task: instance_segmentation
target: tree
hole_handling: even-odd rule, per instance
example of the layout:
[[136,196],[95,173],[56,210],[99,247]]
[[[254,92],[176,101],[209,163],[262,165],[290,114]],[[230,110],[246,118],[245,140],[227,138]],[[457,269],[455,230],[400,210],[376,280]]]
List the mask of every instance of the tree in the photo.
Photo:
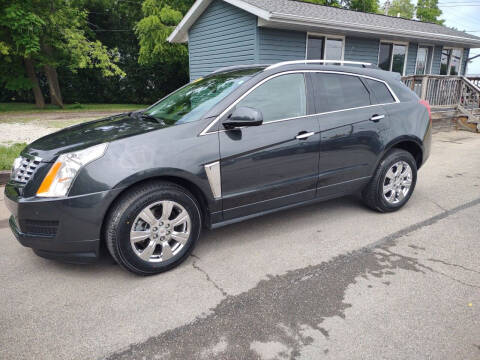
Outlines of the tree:
[[444,24],[444,20],[438,18],[442,15],[442,11],[438,7],[438,0],[418,0],[417,5],[417,10],[416,15],[419,20],[429,22],[440,24]]
[[388,11],[388,15],[393,16],[398,16],[399,13],[401,18],[411,19],[414,17],[415,7],[413,3],[412,4],[410,0],[393,0],[393,1]]
[[140,47],[139,60],[139,64],[150,64],[158,62],[168,62],[174,59],[182,58],[186,59],[188,55],[188,51],[186,46],[182,44],[171,44],[167,42],[167,38],[181,20],[194,1],[192,0],[145,0],[142,5],[143,18],[135,25],[135,32],[138,38]]
[[377,0],[347,0],[345,3],[346,7],[351,10],[355,10],[363,12],[372,13],[377,13],[379,10],[379,1]]
[[[0,0],[0,40],[1,44],[0,63],[6,62],[12,65],[16,70],[15,74],[2,72],[0,79],[11,90],[21,90],[27,88],[33,89],[37,106],[42,107],[44,102],[38,83],[36,72],[41,70],[45,73],[49,86],[51,102],[62,107],[63,105],[57,71],[57,67],[64,66],[75,73],[78,69],[91,68],[99,68],[104,76],[125,75],[123,71],[116,65],[118,54],[115,49],[109,50],[99,41],[93,39],[93,33],[89,30],[87,22],[87,13],[81,6],[80,1],[74,2],[63,0]],[[24,69],[22,75],[18,63],[24,63]],[[19,80],[14,79],[21,74]]]

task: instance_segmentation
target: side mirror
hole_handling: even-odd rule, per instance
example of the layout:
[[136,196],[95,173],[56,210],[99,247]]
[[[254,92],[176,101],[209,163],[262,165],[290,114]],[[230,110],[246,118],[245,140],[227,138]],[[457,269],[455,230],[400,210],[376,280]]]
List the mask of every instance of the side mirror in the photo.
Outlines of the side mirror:
[[263,122],[263,117],[262,112],[258,110],[253,108],[245,107],[237,107],[233,112],[227,119],[223,121],[224,128],[231,129],[238,127],[249,126],[260,126]]

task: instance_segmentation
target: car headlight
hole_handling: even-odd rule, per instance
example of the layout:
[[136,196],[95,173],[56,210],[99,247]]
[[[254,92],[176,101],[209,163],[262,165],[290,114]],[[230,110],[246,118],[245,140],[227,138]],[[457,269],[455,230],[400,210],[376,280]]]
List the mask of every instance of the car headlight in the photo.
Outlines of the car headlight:
[[70,188],[76,176],[82,167],[93,161],[98,159],[104,155],[107,147],[107,143],[97,145],[78,151],[67,153],[60,155],[43,180],[38,190],[36,195],[40,197],[58,197],[65,196]]

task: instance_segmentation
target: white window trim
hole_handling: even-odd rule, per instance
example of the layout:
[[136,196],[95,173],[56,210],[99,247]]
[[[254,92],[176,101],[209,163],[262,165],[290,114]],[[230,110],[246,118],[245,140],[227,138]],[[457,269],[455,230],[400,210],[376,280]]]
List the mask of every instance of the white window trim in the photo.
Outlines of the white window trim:
[[325,60],[326,50],[326,45],[327,41],[326,41],[328,38],[333,39],[342,40],[342,50],[341,59],[339,60],[343,61],[344,59],[345,45],[345,36],[343,35],[337,35],[325,34],[313,32],[307,32],[306,35],[306,44],[305,55],[305,59],[308,59],[308,42],[309,36],[320,37],[324,37],[325,39],[323,46],[323,59],[317,59],[320,60]]
[[430,56],[430,66],[428,70],[424,75],[431,75],[432,73],[433,58],[435,50],[435,46],[432,44],[423,43],[419,43],[418,45],[417,43],[417,56],[415,62],[415,66],[414,75],[416,75],[418,58],[418,51],[420,47],[429,48],[427,49],[431,50],[431,53],[427,54],[427,65],[428,63],[428,59]]
[[[399,45],[403,45],[406,47],[405,60],[403,66],[402,72],[401,76],[405,76],[406,67],[408,59],[408,56],[409,42],[386,40],[381,39],[379,43],[377,61],[377,65],[379,65],[380,48],[382,43],[387,44]],[[392,71],[393,57],[393,48],[392,50],[392,56],[390,60],[390,70],[388,71]]]
[[[461,54],[460,58],[459,75],[457,76],[462,76],[463,57],[464,55],[464,48],[447,46],[443,46],[445,47],[442,47],[442,52],[441,57],[443,54],[443,50],[447,49],[452,50],[452,52],[451,52],[448,64],[447,63],[448,69],[447,76],[450,75],[451,69],[451,58],[453,54],[453,49],[454,50],[460,50]],[[441,66],[441,61],[440,63],[440,68]]]

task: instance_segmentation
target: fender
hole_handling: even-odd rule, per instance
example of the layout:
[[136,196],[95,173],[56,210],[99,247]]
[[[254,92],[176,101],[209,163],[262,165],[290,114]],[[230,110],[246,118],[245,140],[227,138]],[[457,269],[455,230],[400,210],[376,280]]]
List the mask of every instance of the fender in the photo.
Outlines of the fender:
[[196,175],[184,170],[176,168],[163,167],[161,168],[153,168],[136,172],[123,179],[112,187],[112,189],[127,188],[140,182],[157,178],[164,178],[179,179],[180,182],[193,184],[200,191],[210,210],[214,212],[217,206],[218,206],[217,201],[214,200],[213,195],[209,186],[208,181],[204,172]]
[[387,152],[399,144],[405,142],[410,142],[414,143],[420,148],[422,156],[423,158],[424,151],[425,149],[422,142],[417,136],[413,135],[403,135],[393,139],[385,145],[383,149],[378,157],[374,167],[373,168],[373,173],[378,167],[378,166],[383,158]]

